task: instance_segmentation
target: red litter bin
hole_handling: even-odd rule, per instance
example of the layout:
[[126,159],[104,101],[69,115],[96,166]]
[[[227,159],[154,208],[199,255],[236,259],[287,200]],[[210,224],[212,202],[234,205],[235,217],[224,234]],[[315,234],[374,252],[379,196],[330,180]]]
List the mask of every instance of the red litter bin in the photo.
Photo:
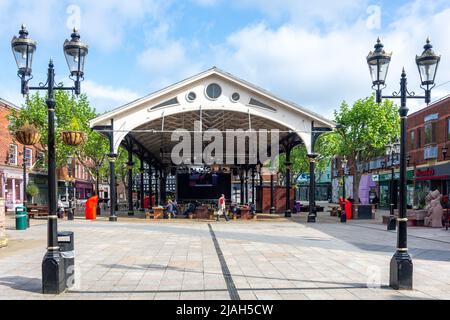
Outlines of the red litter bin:
[[86,220],[96,220],[96,216],[97,214],[96,209],[98,202],[98,196],[93,196],[87,200],[86,203],[85,216],[86,214]]
[[345,201],[345,211],[347,220],[353,219],[352,218],[352,202],[347,199]]

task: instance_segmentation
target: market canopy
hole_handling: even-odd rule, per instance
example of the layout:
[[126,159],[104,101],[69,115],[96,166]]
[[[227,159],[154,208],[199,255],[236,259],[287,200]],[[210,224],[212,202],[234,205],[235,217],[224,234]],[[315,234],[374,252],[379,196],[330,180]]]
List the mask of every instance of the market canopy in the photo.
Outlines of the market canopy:
[[171,136],[174,130],[182,129],[189,132],[216,130],[222,132],[229,130],[279,130],[280,142],[291,140],[289,143],[305,144],[308,154],[312,152],[312,141],[315,130],[329,130],[335,128],[335,123],[294,103],[282,99],[250,83],[236,77],[217,68],[213,68],[125,105],[102,115],[91,121],[90,127],[112,137],[114,153],[118,153],[118,148],[122,145],[126,145],[128,141],[133,141],[138,148],[145,150],[148,156],[160,163],[167,162],[168,154],[177,143],[171,140]]

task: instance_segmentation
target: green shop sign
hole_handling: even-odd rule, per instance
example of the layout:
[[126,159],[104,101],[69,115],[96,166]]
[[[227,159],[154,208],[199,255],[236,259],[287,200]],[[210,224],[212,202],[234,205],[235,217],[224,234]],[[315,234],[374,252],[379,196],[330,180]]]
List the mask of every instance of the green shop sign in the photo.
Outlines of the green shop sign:
[[[379,175],[379,180],[377,180],[381,182],[386,181],[390,181],[392,176],[391,172],[387,174],[383,174]],[[407,179],[409,180],[413,180],[414,178],[414,172],[413,170],[409,170],[408,172],[407,170]],[[400,172],[395,172],[394,175],[394,180],[399,180],[400,178]]]

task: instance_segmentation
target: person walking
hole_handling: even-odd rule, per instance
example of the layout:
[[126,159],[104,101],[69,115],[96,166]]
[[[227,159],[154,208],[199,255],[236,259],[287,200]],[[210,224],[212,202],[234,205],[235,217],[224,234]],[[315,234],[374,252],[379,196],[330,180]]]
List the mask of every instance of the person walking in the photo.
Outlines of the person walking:
[[172,200],[169,200],[167,205],[166,206],[166,210],[167,218],[171,219],[170,218],[172,214],[174,218],[176,217],[174,213],[173,207],[173,203]]
[[226,202],[224,193],[222,194],[219,200],[219,207],[217,215],[217,221],[220,221],[220,215],[223,214],[226,221],[229,221],[229,219],[226,213],[226,206],[225,202]]

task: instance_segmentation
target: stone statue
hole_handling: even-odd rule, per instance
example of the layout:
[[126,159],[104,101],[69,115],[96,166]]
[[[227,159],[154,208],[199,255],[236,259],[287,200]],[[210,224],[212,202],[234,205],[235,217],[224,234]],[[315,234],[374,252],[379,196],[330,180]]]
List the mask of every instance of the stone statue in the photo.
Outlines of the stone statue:
[[429,193],[426,197],[426,206],[427,214],[424,220],[424,225],[427,227],[438,228],[442,228],[443,208],[441,204],[441,198],[442,196],[438,190]]

